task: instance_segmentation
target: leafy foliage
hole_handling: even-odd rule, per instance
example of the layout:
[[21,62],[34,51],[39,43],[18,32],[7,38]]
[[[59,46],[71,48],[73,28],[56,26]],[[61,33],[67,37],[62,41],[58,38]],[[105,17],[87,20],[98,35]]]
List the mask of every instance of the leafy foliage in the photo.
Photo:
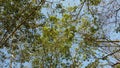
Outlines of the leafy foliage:
[[[96,6],[100,4],[101,0],[80,0],[80,1],[79,5],[64,7],[63,3],[58,2],[54,2],[43,0],[1,0],[2,4],[0,4],[0,29],[0,45],[1,49],[6,48],[11,52],[8,53],[15,56],[12,62],[14,62],[23,63],[32,61],[32,67],[35,68],[42,68],[47,67],[54,68],[61,67],[65,68],[69,67],[72,68],[81,67],[83,62],[93,57],[96,57],[96,52],[94,51],[99,49],[96,47],[100,45],[97,41],[102,36],[100,33],[100,28],[98,22],[98,20],[94,13],[91,12],[92,8],[89,6]],[[98,60],[94,62],[87,65],[89,66],[86,67],[90,67],[94,68],[99,64]],[[75,51],[73,55],[71,49],[73,48],[75,44],[77,44],[76,48],[72,49],[75,50]],[[42,12],[45,8],[47,12],[47,13]],[[88,7],[84,7],[85,4]],[[10,58],[13,58],[13,57],[10,56]]]

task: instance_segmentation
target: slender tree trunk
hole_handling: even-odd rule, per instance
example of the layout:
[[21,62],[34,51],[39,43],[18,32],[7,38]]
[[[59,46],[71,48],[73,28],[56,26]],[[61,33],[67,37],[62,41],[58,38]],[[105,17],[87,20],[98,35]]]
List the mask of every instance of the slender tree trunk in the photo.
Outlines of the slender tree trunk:
[[10,58],[10,68],[12,68],[12,58]]
[[10,66],[8,67],[12,68],[12,44],[10,44],[10,54],[11,52],[10,61]]
[[24,68],[22,66],[22,47],[20,45],[20,68]]

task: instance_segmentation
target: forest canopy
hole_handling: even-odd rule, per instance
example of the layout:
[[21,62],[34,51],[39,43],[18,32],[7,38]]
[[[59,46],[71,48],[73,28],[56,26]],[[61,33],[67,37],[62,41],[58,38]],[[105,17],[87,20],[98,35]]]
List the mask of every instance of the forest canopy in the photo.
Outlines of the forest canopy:
[[[0,0],[0,68],[29,68],[29,66],[32,68],[104,68],[108,67],[115,68],[119,68],[120,66],[120,53],[119,55],[120,49],[120,10],[120,1],[118,0]],[[24,66],[27,62],[29,65]]]

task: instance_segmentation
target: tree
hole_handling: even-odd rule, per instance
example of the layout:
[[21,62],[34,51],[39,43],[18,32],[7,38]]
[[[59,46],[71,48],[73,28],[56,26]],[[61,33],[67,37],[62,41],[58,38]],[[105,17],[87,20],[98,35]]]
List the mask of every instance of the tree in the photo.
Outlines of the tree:
[[[9,65],[12,65],[13,58],[12,55],[17,55],[15,56],[19,55],[20,57],[20,58],[16,60],[20,60],[19,59],[21,60],[19,62],[23,63],[23,59],[21,58],[25,58],[23,57],[22,57],[20,53],[22,53],[22,50],[25,50],[20,48],[25,46],[22,46],[26,44],[25,42],[29,42],[29,44],[32,44],[32,41],[34,37],[33,38],[34,34],[33,33],[35,32],[37,27],[41,26],[41,24],[37,24],[36,21],[38,21],[40,19],[42,20],[44,18],[44,14],[43,16],[41,12],[40,14],[40,10],[42,6],[44,3],[45,2],[41,1],[38,3],[31,2],[30,0],[24,0],[26,1],[20,0],[8,0],[10,1],[6,0],[1,0],[0,5],[1,5],[0,10],[1,8],[0,17],[0,24],[1,28],[0,32],[1,34],[0,38],[1,36],[0,43],[1,43],[0,47],[2,48],[7,47],[7,50],[10,52],[11,56],[11,64]],[[26,58],[25,62],[27,60]]]
[[[16,65],[12,63],[21,63],[21,68],[23,67],[22,63],[27,62],[32,62],[32,67],[35,68],[43,68],[50,67],[48,68],[65,67],[71,67],[69,68],[81,67],[84,65],[83,62],[88,61],[90,61],[91,58],[96,60],[89,63],[87,67],[91,67],[95,68],[96,67],[100,64],[99,60],[108,60],[106,59],[109,55],[110,56],[119,51],[113,51],[112,53],[105,55],[104,57],[105,53],[100,51],[101,47],[106,47],[107,44],[101,45],[105,42],[104,39],[107,39],[107,42],[110,42],[107,38],[106,33],[102,31],[104,27],[101,25],[105,25],[107,23],[101,23],[101,18],[98,12],[99,7],[102,1],[103,0],[81,0],[75,5],[69,6],[71,5],[64,5],[64,0],[62,1],[37,0],[9,0],[2,0],[0,10],[1,8],[0,17],[0,27],[1,25],[0,34],[0,45],[1,49],[6,48],[6,49],[11,56],[6,57],[6,55],[2,54],[1,55],[3,56],[1,60],[4,59],[9,59],[9,57],[11,57],[10,63],[10,67],[14,66]],[[97,57],[97,53],[96,51],[102,52],[101,56]],[[98,8],[97,10],[94,8]]]
[[[105,3],[105,1],[102,1],[100,5],[99,4],[97,9],[99,10],[98,11],[96,14],[98,16],[99,20],[100,24],[99,22],[102,31],[104,34],[106,38],[104,39],[107,41],[101,41],[105,43],[101,45],[104,45],[108,47],[104,47],[103,50],[108,54],[109,52],[110,55],[108,56],[111,56],[117,60],[117,61],[118,62],[114,63],[107,61],[111,64],[109,65],[115,65],[120,62],[119,58],[120,60],[119,54],[120,56],[119,52],[120,50],[119,46],[120,46],[119,44],[120,40],[118,38],[114,38],[113,34],[117,35],[115,36],[119,35],[119,9],[120,11],[119,5],[119,1],[117,0],[110,0]],[[105,9],[103,10],[101,12],[101,10],[102,9]],[[98,8],[101,8],[101,9],[99,9]]]

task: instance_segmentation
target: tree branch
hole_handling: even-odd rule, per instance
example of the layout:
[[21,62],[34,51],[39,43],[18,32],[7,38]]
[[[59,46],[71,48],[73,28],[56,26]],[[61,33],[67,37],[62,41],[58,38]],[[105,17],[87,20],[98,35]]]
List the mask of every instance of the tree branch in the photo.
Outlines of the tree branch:
[[107,57],[112,55],[118,52],[120,52],[120,49],[119,49],[115,51],[99,59],[103,59],[107,58]]
[[110,40],[111,41],[105,40],[107,41],[103,40],[99,40],[101,41],[95,41],[98,42],[105,42],[109,43],[118,42],[119,44],[120,40],[112,40],[114,41]]
[[[5,41],[3,41],[5,42],[1,44],[4,45],[11,36],[13,36],[16,31],[26,22],[27,18],[27,17],[23,20],[23,22],[18,25],[13,31],[14,32],[10,33],[10,35],[6,37]],[[42,8],[41,7],[45,2],[44,1],[46,0],[42,0],[36,8],[35,8],[33,12],[32,11],[30,15],[28,15],[28,17],[29,17],[33,15],[36,9],[37,11],[38,8]],[[39,7],[39,5],[40,5],[40,6]],[[2,41],[1,40],[1,42],[2,42]]]

